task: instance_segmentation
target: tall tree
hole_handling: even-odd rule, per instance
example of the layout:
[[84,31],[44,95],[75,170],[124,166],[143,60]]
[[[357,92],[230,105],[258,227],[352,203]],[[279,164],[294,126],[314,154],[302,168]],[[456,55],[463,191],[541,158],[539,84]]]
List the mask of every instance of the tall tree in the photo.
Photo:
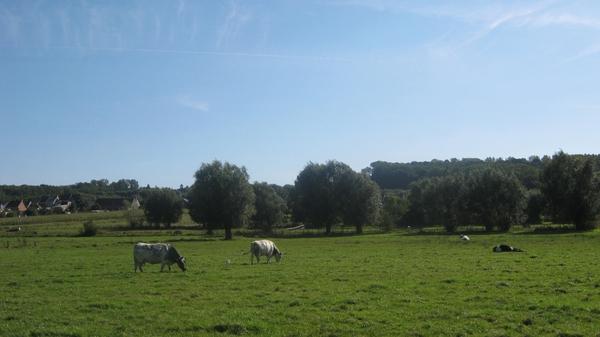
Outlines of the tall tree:
[[255,208],[256,212],[252,219],[256,226],[265,232],[269,232],[273,227],[281,223],[284,219],[286,206],[283,200],[277,193],[274,188],[265,182],[262,183],[256,182],[252,185],[255,196]]
[[415,194],[412,198],[418,198],[414,205],[420,205],[423,209],[425,215],[425,219],[429,224],[436,225],[443,225],[448,232],[454,232],[465,218],[466,200],[466,185],[463,177],[459,175],[451,175],[443,177],[436,177],[422,180],[412,186],[411,190],[411,194]]
[[573,223],[578,231],[594,228],[594,220],[600,212],[600,179],[597,161],[590,157],[587,158],[572,156],[560,151],[553,156],[551,160],[547,159],[544,164],[541,181],[542,181],[541,191],[547,203],[548,211],[553,217],[554,222],[560,221]]
[[469,196],[469,205],[471,210],[479,220],[480,223],[485,227],[487,231],[492,231],[494,227],[502,231],[508,231],[513,224],[521,223],[525,219],[524,212],[526,205],[526,193],[524,187],[514,175],[509,175],[496,169],[489,168],[471,174],[468,180]]
[[409,212],[410,208],[410,204],[409,200],[405,197],[401,197],[396,195],[391,194],[385,196],[382,203],[382,208],[379,215],[379,223],[382,228],[387,231],[391,230],[401,220],[403,216]]
[[341,173],[341,177],[336,188],[336,196],[340,203],[342,218],[344,225],[355,226],[357,234],[363,234],[363,226],[368,225],[375,225],[380,210],[381,202],[381,196],[379,186],[366,174],[358,173],[351,170],[347,170]]
[[163,224],[167,227],[171,227],[171,224],[179,222],[183,214],[182,201],[181,197],[174,191],[168,188],[160,188],[152,191],[147,197],[144,204],[144,214],[147,222],[157,227]]
[[216,160],[209,164],[203,163],[200,168],[195,174],[195,182],[188,193],[188,197],[190,201],[190,217],[197,223],[204,224],[210,230],[225,228],[225,240],[233,240],[232,229],[247,224],[254,212],[254,202],[255,198],[252,185],[248,182],[249,178],[245,166],[239,167],[227,162],[223,163]]
[[357,233],[362,233],[364,225],[374,224],[379,211],[380,199],[379,187],[365,174],[361,174],[354,171],[347,165],[337,161],[331,160],[324,164],[318,164],[310,162],[300,173],[295,182],[295,188],[292,194],[294,207],[294,211],[300,211],[307,221],[313,226],[318,228],[325,227],[327,234],[331,233],[333,225],[340,221],[346,225],[355,226]]
[[526,223],[535,224],[542,223],[543,201],[543,197],[539,189],[529,189],[526,194],[527,195],[526,202],[527,206],[526,207],[526,216],[527,214]]
[[325,227],[327,234],[331,233],[333,225],[339,220],[340,212],[336,197],[335,190],[336,185],[340,177],[340,173],[347,170],[351,170],[348,165],[335,161],[328,161],[326,165],[309,162],[298,176],[295,182],[295,189],[294,193],[297,210],[301,211],[306,219],[313,227],[320,228]]

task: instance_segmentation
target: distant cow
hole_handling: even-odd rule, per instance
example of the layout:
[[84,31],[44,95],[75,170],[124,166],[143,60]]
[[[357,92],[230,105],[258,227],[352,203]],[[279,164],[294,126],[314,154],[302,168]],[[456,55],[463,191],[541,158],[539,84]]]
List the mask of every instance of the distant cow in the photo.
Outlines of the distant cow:
[[15,228],[11,227],[6,230],[10,232],[15,232],[20,231],[20,227]]
[[282,254],[272,241],[266,240],[262,240],[258,241],[251,242],[250,250],[242,255],[247,255],[245,254],[251,253],[251,264],[253,264],[254,255],[257,259],[257,263],[260,263],[260,256],[267,256],[267,263],[271,263],[271,257],[275,256],[276,261],[279,262],[281,258]]
[[522,252],[522,250],[518,248],[509,246],[510,245],[501,244],[501,245],[494,247],[493,250],[495,252]]
[[467,235],[461,234],[460,235],[460,239],[464,241],[470,241],[470,239]]
[[142,266],[146,263],[154,264],[161,263],[160,271],[162,272],[166,264],[171,271],[171,265],[176,264],[180,267],[182,271],[186,271],[187,267],[185,258],[181,256],[173,246],[169,244],[158,243],[154,244],[142,243],[137,243],[134,248],[134,254],[135,271],[136,273],[138,268],[143,273]]

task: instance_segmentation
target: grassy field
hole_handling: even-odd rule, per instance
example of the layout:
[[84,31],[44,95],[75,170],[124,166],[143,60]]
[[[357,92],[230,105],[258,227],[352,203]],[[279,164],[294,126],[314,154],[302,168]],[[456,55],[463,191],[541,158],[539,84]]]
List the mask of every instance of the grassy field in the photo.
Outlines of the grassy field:
[[[3,236],[0,246],[0,336],[213,336],[236,335],[307,336],[600,336],[600,232],[575,233],[562,231],[495,234],[473,233],[469,243],[461,242],[456,235],[421,233],[288,237],[272,239],[284,253],[281,263],[250,265],[248,255],[240,256],[255,238],[239,237],[232,241],[223,241],[221,236],[193,235],[191,229],[179,234],[163,232],[144,234],[94,237],[26,236],[24,228],[20,236]],[[173,265],[173,272],[159,272],[160,265],[147,265],[144,273],[134,273],[132,246],[138,241],[172,243],[188,260],[188,271],[183,272]],[[492,246],[505,243],[524,249],[524,253],[492,253]]]

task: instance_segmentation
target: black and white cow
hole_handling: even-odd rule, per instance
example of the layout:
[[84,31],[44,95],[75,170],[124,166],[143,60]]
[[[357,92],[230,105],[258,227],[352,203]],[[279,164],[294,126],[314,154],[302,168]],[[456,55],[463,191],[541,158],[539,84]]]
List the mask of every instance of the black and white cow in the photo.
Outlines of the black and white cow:
[[494,247],[493,250],[495,252],[522,252],[522,250],[518,248],[509,246],[510,245],[501,244],[501,245]]
[[275,256],[276,261],[279,262],[281,258],[282,254],[272,241],[266,240],[261,240],[259,241],[255,241],[251,243],[250,250],[242,254],[243,255],[251,253],[251,264],[253,264],[254,255],[257,259],[257,263],[260,263],[260,256],[267,256],[267,263],[271,263],[271,257]]
[[460,239],[464,241],[470,241],[470,239],[467,235],[461,234],[460,235]]
[[142,266],[146,263],[154,264],[161,263],[161,267],[160,271],[162,272],[165,265],[167,265],[170,271],[172,265],[176,263],[184,272],[187,268],[185,258],[181,256],[173,246],[169,244],[157,243],[153,244],[143,243],[137,243],[134,248],[134,253],[135,273],[139,267],[139,270],[143,273]]

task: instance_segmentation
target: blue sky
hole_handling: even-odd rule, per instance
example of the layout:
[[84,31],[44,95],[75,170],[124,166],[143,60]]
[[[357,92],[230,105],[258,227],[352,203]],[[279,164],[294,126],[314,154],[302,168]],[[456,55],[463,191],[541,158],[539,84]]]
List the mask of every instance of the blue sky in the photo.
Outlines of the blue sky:
[[561,149],[570,154],[600,154],[600,4],[596,1],[408,1],[374,0],[222,1],[137,1],[11,0],[0,3],[0,184],[65,185],[97,179],[135,179],[143,186],[176,187],[194,184],[193,174],[202,164],[218,160],[246,167],[252,181],[290,185],[308,162],[342,161],[358,172],[375,161],[404,162],[457,158],[518,157],[551,155]]

